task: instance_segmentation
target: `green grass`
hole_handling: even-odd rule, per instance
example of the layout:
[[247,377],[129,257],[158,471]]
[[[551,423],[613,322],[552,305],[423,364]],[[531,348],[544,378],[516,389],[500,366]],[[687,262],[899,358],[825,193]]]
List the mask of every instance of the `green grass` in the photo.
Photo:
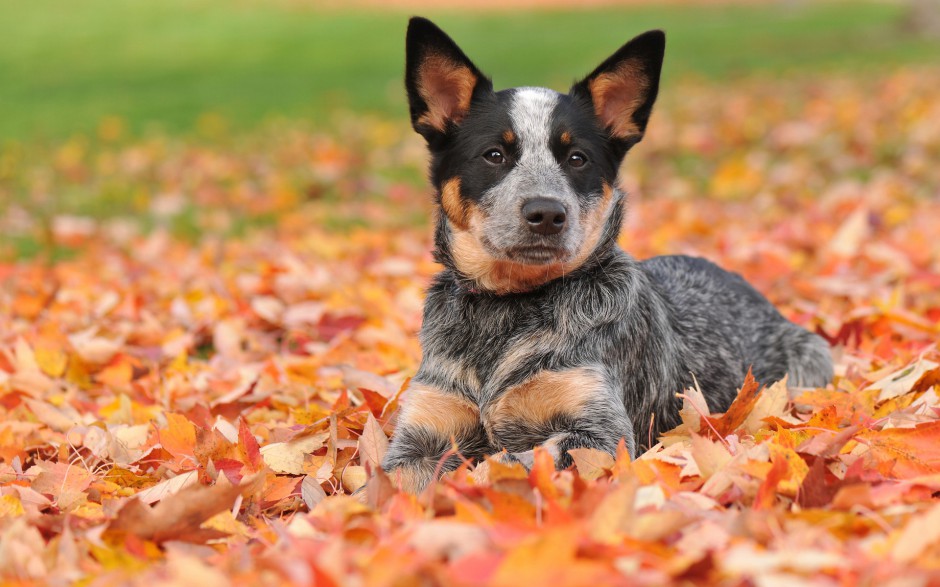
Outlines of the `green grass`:
[[[318,124],[336,107],[405,117],[402,89],[403,38],[407,14],[364,10],[340,12],[303,8],[300,3],[221,0],[0,0],[0,139],[56,139],[74,133],[93,132],[104,116],[115,115],[127,121],[135,135],[154,127],[170,133],[190,132],[206,112],[219,114],[233,130],[250,130],[271,117],[305,118]],[[563,89],[633,35],[649,28],[665,28],[670,36],[665,77],[695,74],[724,80],[745,73],[832,69],[861,71],[935,59],[940,45],[906,37],[897,26],[903,8],[889,3],[806,3],[701,8],[672,6],[561,12],[471,14],[431,10],[426,13],[452,34],[483,70],[493,76],[497,87],[538,84]]]

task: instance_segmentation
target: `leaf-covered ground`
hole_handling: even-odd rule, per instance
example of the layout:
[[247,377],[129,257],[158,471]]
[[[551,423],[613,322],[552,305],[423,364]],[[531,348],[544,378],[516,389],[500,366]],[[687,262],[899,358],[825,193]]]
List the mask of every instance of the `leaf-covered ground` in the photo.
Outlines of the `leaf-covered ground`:
[[182,143],[156,138],[126,142],[106,123],[100,137],[52,146],[5,148],[0,163],[7,206],[0,221],[0,416],[0,576],[7,582],[60,584],[573,585],[656,585],[705,582],[732,585],[925,585],[940,579],[940,351],[940,70],[927,68],[868,79],[753,80],[718,86],[687,82],[675,88],[655,114],[649,138],[629,158],[623,183],[633,193],[622,244],[638,258],[665,253],[703,254],[743,274],[794,320],[827,336],[834,344],[838,377],[827,389],[788,389],[784,383],[747,384],[727,415],[708,414],[696,390],[684,390],[683,424],[636,461],[581,451],[572,470],[556,471],[545,454],[530,473],[495,463],[475,469],[469,463],[419,497],[399,493],[380,475],[359,493],[393,435],[400,388],[417,366],[422,290],[437,268],[429,254],[429,194],[414,178],[425,163],[421,145],[403,125],[371,120],[343,120],[330,133],[282,129],[240,143]]

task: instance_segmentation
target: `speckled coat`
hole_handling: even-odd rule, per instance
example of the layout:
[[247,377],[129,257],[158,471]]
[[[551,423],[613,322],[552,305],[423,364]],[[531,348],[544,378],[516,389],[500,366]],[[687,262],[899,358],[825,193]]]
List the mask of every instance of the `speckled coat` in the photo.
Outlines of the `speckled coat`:
[[533,446],[545,446],[562,468],[570,464],[569,448],[591,447],[614,453],[622,438],[632,455],[678,423],[679,393],[697,383],[713,411],[726,410],[750,367],[758,381],[770,383],[788,375],[796,385],[826,385],[833,373],[826,341],[785,319],[764,297],[739,276],[697,257],[668,256],[637,262],[615,244],[624,213],[624,194],[615,188],[619,166],[626,152],[642,138],[656,97],[664,48],[664,34],[654,30],[629,42],[565,95],[542,88],[518,88],[494,93],[491,84],[442,31],[425,19],[413,19],[408,32],[406,78],[413,124],[429,143],[432,178],[439,207],[435,237],[437,258],[444,266],[427,293],[421,337],[424,358],[410,385],[383,468],[408,490],[419,491],[438,474],[458,466],[462,458],[475,459],[503,451],[502,458],[530,464]]

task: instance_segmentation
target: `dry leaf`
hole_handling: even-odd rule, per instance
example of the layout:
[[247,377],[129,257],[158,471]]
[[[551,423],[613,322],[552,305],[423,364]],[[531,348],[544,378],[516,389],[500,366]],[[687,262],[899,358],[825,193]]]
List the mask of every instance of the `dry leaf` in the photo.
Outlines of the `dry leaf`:
[[302,498],[308,509],[313,510],[322,500],[326,498],[326,494],[316,479],[308,475],[304,477],[301,483],[301,492]]
[[569,449],[568,453],[572,458],[580,476],[585,479],[594,480],[606,474],[614,466],[614,458],[606,452],[597,449],[583,448],[576,448],[574,449]]
[[368,463],[373,472],[380,469],[382,460],[388,448],[388,439],[376,420],[370,413],[364,426],[362,434],[359,439],[360,462],[364,464]]
[[138,498],[132,498],[119,510],[116,518],[109,523],[108,530],[114,532],[122,532],[158,543],[170,540],[200,542],[215,536],[215,532],[201,529],[202,523],[221,511],[231,508],[239,496],[246,495],[258,490],[264,478],[264,474],[258,474],[239,485],[232,485],[222,480],[214,486],[209,487],[194,485],[185,488],[176,493],[165,496],[158,505],[152,508],[146,505]]
[[306,457],[311,453],[323,447],[329,436],[328,431],[318,434],[294,439],[288,442],[274,443],[261,447],[260,452],[265,464],[275,472],[296,475],[304,474],[305,470],[304,463]]
[[198,484],[198,475],[197,471],[190,471],[181,474],[157,484],[136,494],[136,498],[143,504],[152,504],[165,498],[178,493],[184,489]]

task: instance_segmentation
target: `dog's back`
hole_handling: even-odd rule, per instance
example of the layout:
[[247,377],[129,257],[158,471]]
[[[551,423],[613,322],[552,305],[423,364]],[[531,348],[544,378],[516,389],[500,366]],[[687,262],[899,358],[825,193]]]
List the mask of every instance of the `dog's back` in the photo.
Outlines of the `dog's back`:
[[832,378],[832,363],[826,341],[787,320],[770,302],[739,275],[725,270],[706,259],[679,255],[657,257],[641,262],[640,266],[670,306],[671,326],[679,336],[689,371],[694,374],[712,410],[725,411],[749,367],[759,382],[774,382],[789,374],[790,385],[812,387],[826,385]]

